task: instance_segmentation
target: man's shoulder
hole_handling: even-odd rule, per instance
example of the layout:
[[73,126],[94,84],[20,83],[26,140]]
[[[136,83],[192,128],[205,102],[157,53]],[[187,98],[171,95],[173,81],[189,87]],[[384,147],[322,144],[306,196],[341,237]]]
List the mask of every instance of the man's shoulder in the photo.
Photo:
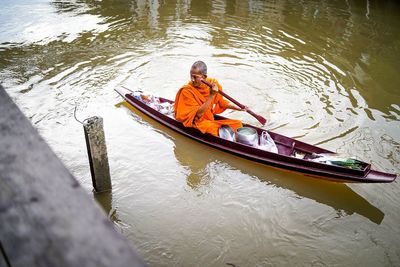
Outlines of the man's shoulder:
[[216,78],[212,78],[208,77],[207,78],[206,80],[210,83],[214,83],[218,86],[219,90],[222,90],[222,86],[221,85]]
[[206,80],[210,83],[218,83],[218,80],[215,78],[207,77]]
[[191,95],[189,96],[193,95],[193,92],[191,86],[188,84],[186,84],[182,86],[178,92],[178,94],[181,94],[186,96]]
[[191,86],[188,84],[184,84],[186,85],[183,85],[180,89],[182,92],[191,91]]
[[190,87],[191,87],[189,83],[187,83],[183,85],[182,84],[181,89],[190,89]]

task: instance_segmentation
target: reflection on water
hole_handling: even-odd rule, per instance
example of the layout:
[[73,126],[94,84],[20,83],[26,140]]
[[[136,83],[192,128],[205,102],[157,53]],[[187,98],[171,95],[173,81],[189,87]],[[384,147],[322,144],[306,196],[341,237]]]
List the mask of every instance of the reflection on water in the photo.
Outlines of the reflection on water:
[[[123,103],[133,115],[131,122],[163,136],[162,139],[172,141],[173,154],[183,169],[185,184],[191,189],[181,192],[178,181],[172,182],[169,187],[176,188],[171,194],[172,200],[162,200],[171,214],[176,214],[181,230],[178,235],[171,236],[166,234],[161,230],[155,231],[161,236],[152,244],[156,247],[165,249],[162,240],[167,236],[175,244],[182,242],[190,248],[195,244],[197,253],[190,252],[178,245],[180,251],[189,255],[179,257],[184,261],[199,255],[204,257],[203,262],[223,263],[221,259],[217,260],[208,254],[207,246],[199,245],[185,238],[185,229],[192,223],[198,223],[201,228],[203,242],[208,241],[216,245],[213,249],[216,254],[224,255],[225,262],[231,262],[232,256],[231,250],[225,251],[226,247],[217,245],[219,241],[213,240],[214,235],[223,236],[221,242],[227,242],[228,248],[231,238],[240,239],[245,245],[249,238],[263,239],[250,246],[258,262],[269,246],[267,244],[276,243],[285,246],[282,242],[297,243],[293,239],[307,243],[310,248],[315,248],[321,245],[317,232],[303,233],[299,225],[294,226],[292,221],[297,221],[301,218],[310,218],[310,226],[317,229],[326,227],[336,220],[340,219],[344,220],[353,218],[351,214],[359,214],[378,225],[382,223],[384,216],[383,211],[371,203],[358,193],[345,184],[328,182],[291,173],[284,172],[224,153],[184,137],[163,126]],[[321,212],[318,204],[332,208],[334,213]],[[197,227],[189,227],[193,231],[192,235],[197,237]],[[167,177],[171,170],[160,170]],[[175,205],[183,209],[182,213],[176,211]],[[292,226],[279,233],[282,229],[283,225]],[[277,263],[284,259],[275,259],[269,263]],[[159,181],[157,186],[164,187],[164,182]],[[248,261],[246,260],[233,261],[240,264]],[[212,228],[205,233],[203,226]],[[158,206],[158,196],[153,201]],[[134,138],[140,138],[141,134],[136,134]],[[156,253],[153,249],[146,247],[146,249]],[[239,250],[247,255],[241,246]],[[132,171],[138,175],[142,172]],[[144,164],[143,160],[137,164]],[[306,201],[306,205],[299,204]],[[202,216],[209,216],[206,220]],[[241,232],[237,229],[246,229]],[[225,220],[220,220],[221,215]],[[185,216],[186,220],[179,216]]]
[[110,214],[109,215],[113,213],[112,206],[112,192],[105,192],[97,193],[93,191],[93,196],[95,200],[99,203],[104,210],[106,214]]
[[[371,163],[379,170],[400,173],[400,77],[397,72],[400,67],[400,5],[398,1],[351,0],[345,1],[294,1],[230,0],[198,1],[184,0],[88,1],[4,0],[0,12],[0,81],[63,161],[89,192],[91,185],[82,130],[73,117],[73,110],[77,104],[79,117],[104,116],[113,184],[112,197],[97,197],[118,227],[137,247],[150,265],[184,265],[221,266],[231,262],[239,266],[281,265],[283,261],[289,265],[367,265],[372,266],[399,265],[400,258],[397,252],[400,220],[398,182],[387,185],[346,185],[329,183],[279,171],[225,154],[180,137],[163,127],[141,120],[142,116],[114,106],[120,99],[112,90],[119,86],[138,87],[151,93],[173,99],[178,88],[188,80],[188,68],[195,60],[202,59],[209,65],[209,75],[218,79],[227,92],[270,120],[267,129],[339,152],[351,154]],[[256,124],[252,117],[242,113],[232,112],[225,115]]]

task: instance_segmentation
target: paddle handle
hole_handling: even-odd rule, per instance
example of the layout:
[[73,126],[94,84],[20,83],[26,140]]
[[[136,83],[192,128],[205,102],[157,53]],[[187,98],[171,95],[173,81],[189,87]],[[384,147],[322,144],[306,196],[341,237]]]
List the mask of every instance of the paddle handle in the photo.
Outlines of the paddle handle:
[[[220,94],[235,104],[242,109],[246,108],[245,107],[245,106],[234,99],[222,91],[219,91]],[[247,112],[254,117],[261,123],[264,125],[266,124],[267,120],[261,116],[248,109],[247,108]]]
[[[222,91],[218,91],[218,93],[219,93],[226,98],[232,102],[240,108],[243,109],[245,108],[245,106],[234,99]],[[265,125],[267,121],[265,118],[259,115],[248,109],[246,111],[251,115],[257,119],[262,125]],[[208,82],[203,79],[200,81],[202,82],[211,88],[212,86],[212,84]]]

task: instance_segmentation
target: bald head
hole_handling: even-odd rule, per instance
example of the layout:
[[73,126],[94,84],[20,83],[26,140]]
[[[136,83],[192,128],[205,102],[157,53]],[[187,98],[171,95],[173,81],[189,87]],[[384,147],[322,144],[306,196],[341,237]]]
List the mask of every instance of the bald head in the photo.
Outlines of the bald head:
[[196,71],[201,74],[206,76],[207,74],[207,68],[206,64],[202,61],[197,61],[192,65],[191,69]]

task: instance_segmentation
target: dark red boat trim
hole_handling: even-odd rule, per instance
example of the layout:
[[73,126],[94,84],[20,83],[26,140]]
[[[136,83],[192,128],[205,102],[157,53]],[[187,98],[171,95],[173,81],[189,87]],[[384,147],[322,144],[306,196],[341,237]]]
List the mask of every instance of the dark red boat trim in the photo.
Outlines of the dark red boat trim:
[[[396,179],[396,175],[377,171],[371,170],[369,164],[365,163],[365,168],[362,170],[358,170],[315,162],[305,159],[296,158],[289,155],[292,150],[301,151],[308,153],[333,153],[333,152],[272,132],[268,131],[278,145],[279,154],[262,150],[236,142],[232,142],[209,134],[203,134],[196,129],[184,127],[180,122],[161,113],[138,100],[129,93],[125,93],[117,90],[118,93],[129,103],[134,107],[155,120],[177,132],[197,141],[201,142],[210,146],[250,160],[280,168],[302,173],[311,176],[315,176],[319,178],[327,178],[342,182],[384,183],[391,182]],[[265,130],[251,125],[244,125],[254,128],[260,133]],[[173,102],[167,99],[159,98],[164,102]],[[216,116],[216,119],[224,119],[224,117]]]

